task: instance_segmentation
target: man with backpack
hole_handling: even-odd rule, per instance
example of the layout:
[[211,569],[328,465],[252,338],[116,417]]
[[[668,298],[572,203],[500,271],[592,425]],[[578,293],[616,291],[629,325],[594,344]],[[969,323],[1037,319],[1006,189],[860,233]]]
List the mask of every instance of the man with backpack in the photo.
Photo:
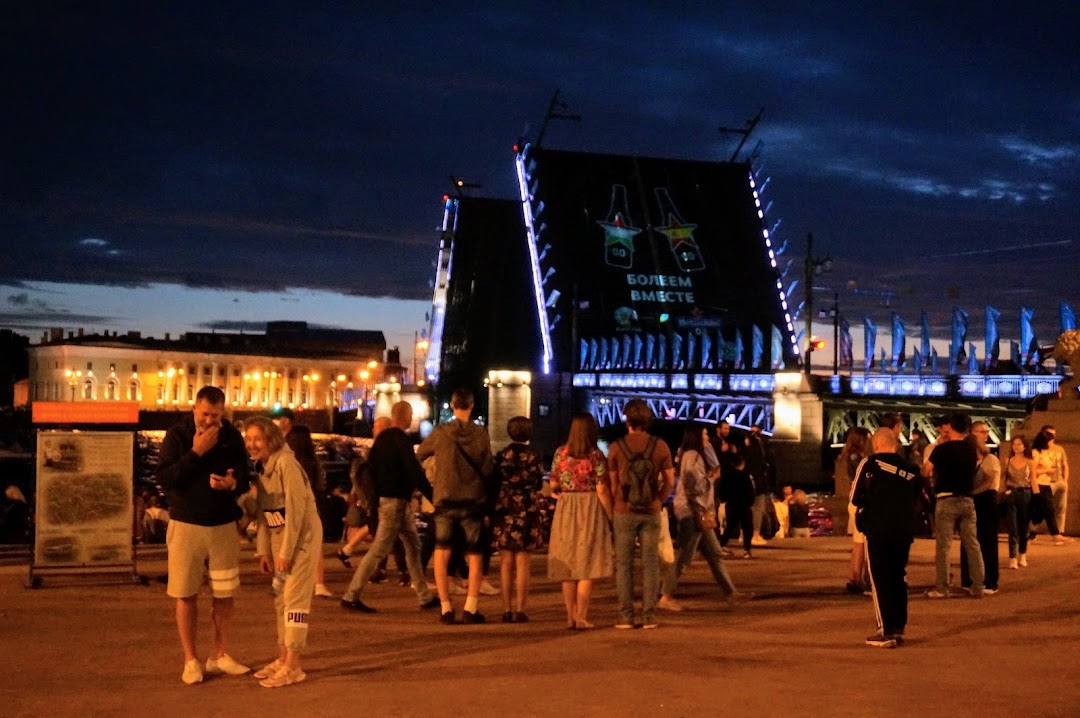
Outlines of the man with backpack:
[[629,434],[610,445],[608,478],[614,502],[614,531],[619,609],[618,629],[634,628],[633,579],[633,561],[636,541],[640,540],[643,569],[642,610],[643,620],[642,627],[646,629],[656,628],[655,610],[659,587],[659,561],[658,548],[661,523],[660,514],[663,501],[674,489],[674,471],[671,453],[665,442],[647,433],[654,415],[644,400],[634,399],[626,403],[624,414]]

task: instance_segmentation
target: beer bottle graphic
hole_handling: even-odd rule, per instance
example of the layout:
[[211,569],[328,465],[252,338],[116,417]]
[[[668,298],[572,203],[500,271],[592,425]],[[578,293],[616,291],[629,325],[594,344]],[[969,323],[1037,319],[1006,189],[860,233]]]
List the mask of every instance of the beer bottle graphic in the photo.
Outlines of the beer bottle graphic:
[[634,238],[642,229],[633,226],[628,207],[626,186],[617,184],[612,186],[610,209],[606,220],[597,222],[605,231],[605,260],[608,265],[619,268],[628,269],[633,266]]
[[655,192],[661,213],[661,217],[666,218],[666,226],[655,227],[656,231],[664,235],[669,241],[671,250],[680,269],[684,272],[690,272],[704,270],[705,266],[699,247],[694,239],[693,233],[697,225],[688,223],[683,220],[670,196],[667,188],[655,188]]

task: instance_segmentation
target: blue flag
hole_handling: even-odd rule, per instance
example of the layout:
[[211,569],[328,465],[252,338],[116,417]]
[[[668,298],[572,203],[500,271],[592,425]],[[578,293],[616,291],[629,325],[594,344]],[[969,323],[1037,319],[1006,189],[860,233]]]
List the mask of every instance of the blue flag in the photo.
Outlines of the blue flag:
[[931,369],[931,373],[935,375],[939,374],[939,357],[937,352],[935,348],[931,348],[931,360],[930,365]]
[[913,358],[914,370],[917,374],[921,372],[924,364],[922,355],[918,348],[914,348],[913,351]]
[[656,340],[655,335],[650,333],[646,336],[645,347],[645,365],[647,369],[656,369],[655,358],[655,350]]
[[978,363],[976,357],[976,348],[974,343],[970,343],[968,355],[968,374],[975,375],[979,373],[978,368]]
[[715,368],[714,358],[712,352],[712,339],[708,329],[702,330],[701,341],[701,366],[703,370],[711,370]]
[[673,370],[680,370],[684,368],[683,359],[683,340],[680,332],[673,332],[671,340],[671,363],[670,365]]
[[987,368],[997,363],[999,356],[999,336],[997,326],[997,321],[1000,317],[1000,312],[991,306],[986,304],[985,311],[985,319],[986,327],[984,363]]
[[633,338],[633,354],[631,363],[633,368],[638,369],[644,368],[642,361],[643,345],[643,341],[640,334],[635,334]]
[[967,326],[968,313],[960,308],[953,308],[952,331],[952,344],[950,350],[950,373],[955,375],[957,364],[966,361]]
[[873,321],[868,317],[864,317],[864,361],[865,371],[869,372],[874,364],[877,328]]
[[771,325],[770,360],[772,370],[783,370],[785,367],[784,363],[783,336],[780,330],[776,325]]
[[850,333],[850,326],[845,318],[841,318],[839,327],[840,331],[839,338],[839,362],[841,368],[853,369],[853,340]]
[[923,357],[929,358],[931,349],[930,323],[927,312],[925,310],[921,312],[920,323],[920,329],[921,333],[920,342],[921,350]]
[[751,369],[760,369],[763,355],[763,334],[761,330],[757,325],[753,325],[751,330],[752,342],[752,348]]
[[1060,333],[1077,329],[1076,317],[1073,308],[1066,302],[1062,301],[1060,304]]
[[1029,358],[1038,345],[1032,325],[1032,321],[1034,310],[1026,307],[1022,307],[1020,312],[1021,318],[1021,331],[1020,350],[1021,364],[1027,364]]
[[667,362],[667,334],[660,334],[658,339],[657,360],[657,368],[663,371],[667,370],[669,366]]
[[600,369],[611,369],[610,362],[608,340],[602,336],[599,340],[599,362],[597,368]]
[[717,367],[718,370],[723,370],[729,360],[728,354],[729,348],[725,340],[721,329],[717,329],[716,336],[716,345]]
[[892,312],[892,355],[891,357],[892,367],[898,369],[906,364],[906,336],[904,324],[897,312]]
[[585,338],[580,339],[579,354],[579,371],[582,371],[589,367],[588,360],[588,343]]
[[742,335],[741,331],[736,330],[735,336],[733,361],[734,361],[734,370],[742,370],[744,365],[743,355],[744,353],[744,348]]
[[696,367],[697,353],[697,342],[694,330],[689,330],[687,336],[687,352],[686,369],[692,369]]

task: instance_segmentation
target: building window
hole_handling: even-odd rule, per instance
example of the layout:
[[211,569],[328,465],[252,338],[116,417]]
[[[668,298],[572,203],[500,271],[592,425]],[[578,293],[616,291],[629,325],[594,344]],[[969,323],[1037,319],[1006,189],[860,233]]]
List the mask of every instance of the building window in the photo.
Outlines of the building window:
[[194,384],[190,383],[187,386],[187,399],[189,402],[194,400],[195,394]]
[[136,364],[132,364],[131,372],[137,372],[138,370],[138,368]]
[[139,388],[140,386],[138,381],[132,380],[128,385],[128,392],[127,399],[130,401],[139,401],[141,398]]
[[92,371],[92,362],[87,362],[87,366],[86,367],[87,371]]
[[110,379],[110,380],[106,382],[105,391],[105,399],[110,401],[118,399],[118,386],[115,380]]
[[83,387],[83,399],[88,400],[93,400],[93,383],[89,380],[85,380]]
[[173,383],[173,392],[172,399],[173,403],[178,403],[180,396],[180,387],[178,383]]

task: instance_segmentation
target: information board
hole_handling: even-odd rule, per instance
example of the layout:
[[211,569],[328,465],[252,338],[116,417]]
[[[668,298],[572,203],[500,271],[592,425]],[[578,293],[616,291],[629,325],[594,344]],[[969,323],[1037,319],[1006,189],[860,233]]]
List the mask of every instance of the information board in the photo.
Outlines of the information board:
[[129,432],[81,432],[43,431],[38,433],[36,461],[36,520],[34,565],[44,568],[132,565],[133,465],[133,435]]

